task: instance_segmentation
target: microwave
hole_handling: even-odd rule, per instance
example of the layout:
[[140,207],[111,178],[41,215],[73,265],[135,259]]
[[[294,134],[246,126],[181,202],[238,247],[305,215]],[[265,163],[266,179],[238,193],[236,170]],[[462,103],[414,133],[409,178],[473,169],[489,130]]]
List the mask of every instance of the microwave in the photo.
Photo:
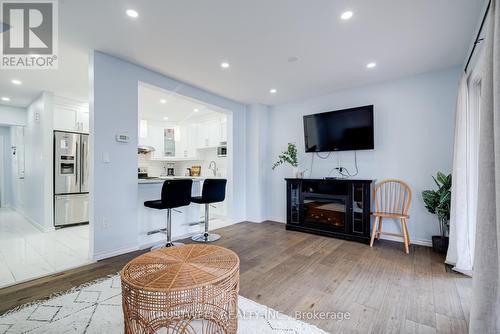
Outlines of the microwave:
[[227,155],[227,146],[222,144],[226,144],[226,142],[221,142],[221,144],[222,145],[217,147],[217,156],[220,157],[226,157]]

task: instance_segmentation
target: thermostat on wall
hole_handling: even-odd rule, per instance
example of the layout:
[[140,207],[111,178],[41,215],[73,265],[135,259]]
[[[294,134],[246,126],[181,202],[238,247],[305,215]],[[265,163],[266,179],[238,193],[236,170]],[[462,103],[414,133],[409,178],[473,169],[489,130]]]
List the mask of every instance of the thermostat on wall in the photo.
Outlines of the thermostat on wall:
[[130,136],[126,134],[117,134],[115,138],[117,139],[115,140],[119,142],[128,143],[130,140]]

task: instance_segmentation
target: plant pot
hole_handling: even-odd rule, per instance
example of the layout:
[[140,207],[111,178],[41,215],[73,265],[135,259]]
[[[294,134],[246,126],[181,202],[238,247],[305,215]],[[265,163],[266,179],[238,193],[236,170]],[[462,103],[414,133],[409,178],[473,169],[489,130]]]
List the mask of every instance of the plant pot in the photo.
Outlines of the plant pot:
[[434,251],[438,253],[445,254],[447,253],[447,251],[449,243],[449,239],[448,237],[436,236],[432,236],[432,246]]
[[303,178],[304,172],[301,172],[298,167],[293,167],[293,178],[299,178],[299,179]]

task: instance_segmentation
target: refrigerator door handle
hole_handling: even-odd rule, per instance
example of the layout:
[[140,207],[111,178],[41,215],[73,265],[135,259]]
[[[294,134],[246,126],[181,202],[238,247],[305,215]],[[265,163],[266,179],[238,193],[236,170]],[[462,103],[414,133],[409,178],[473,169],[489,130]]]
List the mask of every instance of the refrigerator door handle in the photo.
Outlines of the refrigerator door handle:
[[84,185],[85,183],[85,163],[86,159],[85,150],[85,141],[83,140],[81,140],[82,145],[81,150],[81,155],[80,153],[81,161],[81,185]]
[[[79,163],[79,143],[78,138],[75,142],[75,181],[75,185],[79,185],[79,168],[80,170]],[[81,189],[78,189],[78,193],[80,190]]]

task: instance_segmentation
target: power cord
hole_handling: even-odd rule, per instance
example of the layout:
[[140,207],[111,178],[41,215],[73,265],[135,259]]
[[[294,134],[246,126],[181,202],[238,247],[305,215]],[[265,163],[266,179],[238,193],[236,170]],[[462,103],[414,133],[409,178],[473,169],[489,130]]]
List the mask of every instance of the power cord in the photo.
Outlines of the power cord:
[[[346,167],[340,166],[340,158],[338,152],[337,155],[337,166],[332,168],[329,172],[328,175],[329,177],[333,172],[333,171],[337,170],[342,179],[346,179],[348,178],[357,176],[359,174],[359,170],[357,160],[357,151],[354,151],[354,153],[355,173],[351,174],[351,173]],[[327,152],[329,153],[325,156],[321,156],[318,152],[314,152],[317,154],[313,154],[311,158],[310,173],[310,177],[312,178],[314,159],[315,155],[317,155],[320,159],[325,160],[329,158],[332,152]]]
[[334,169],[338,170],[339,174],[345,178],[353,177],[358,175],[359,171],[357,161],[357,151],[354,151],[355,170],[356,170],[354,174],[351,174],[347,168],[340,166],[339,166]]
[[328,159],[331,153],[332,152],[327,152],[329,153],[325,156],[327,157],[323,157],[318,153],[320,152],[316,152],[316,154],[319,158],[324,160]]
[[314,152],[312,155],[311,159],[310,170],[310,176],[312,179],[313,170],[314,158],[316,154],[320,159],[325,160],[329,158],[331,153],[332,152],[327,152],[329,153],[325,156],[322,156],[318,153],[320,152]]

